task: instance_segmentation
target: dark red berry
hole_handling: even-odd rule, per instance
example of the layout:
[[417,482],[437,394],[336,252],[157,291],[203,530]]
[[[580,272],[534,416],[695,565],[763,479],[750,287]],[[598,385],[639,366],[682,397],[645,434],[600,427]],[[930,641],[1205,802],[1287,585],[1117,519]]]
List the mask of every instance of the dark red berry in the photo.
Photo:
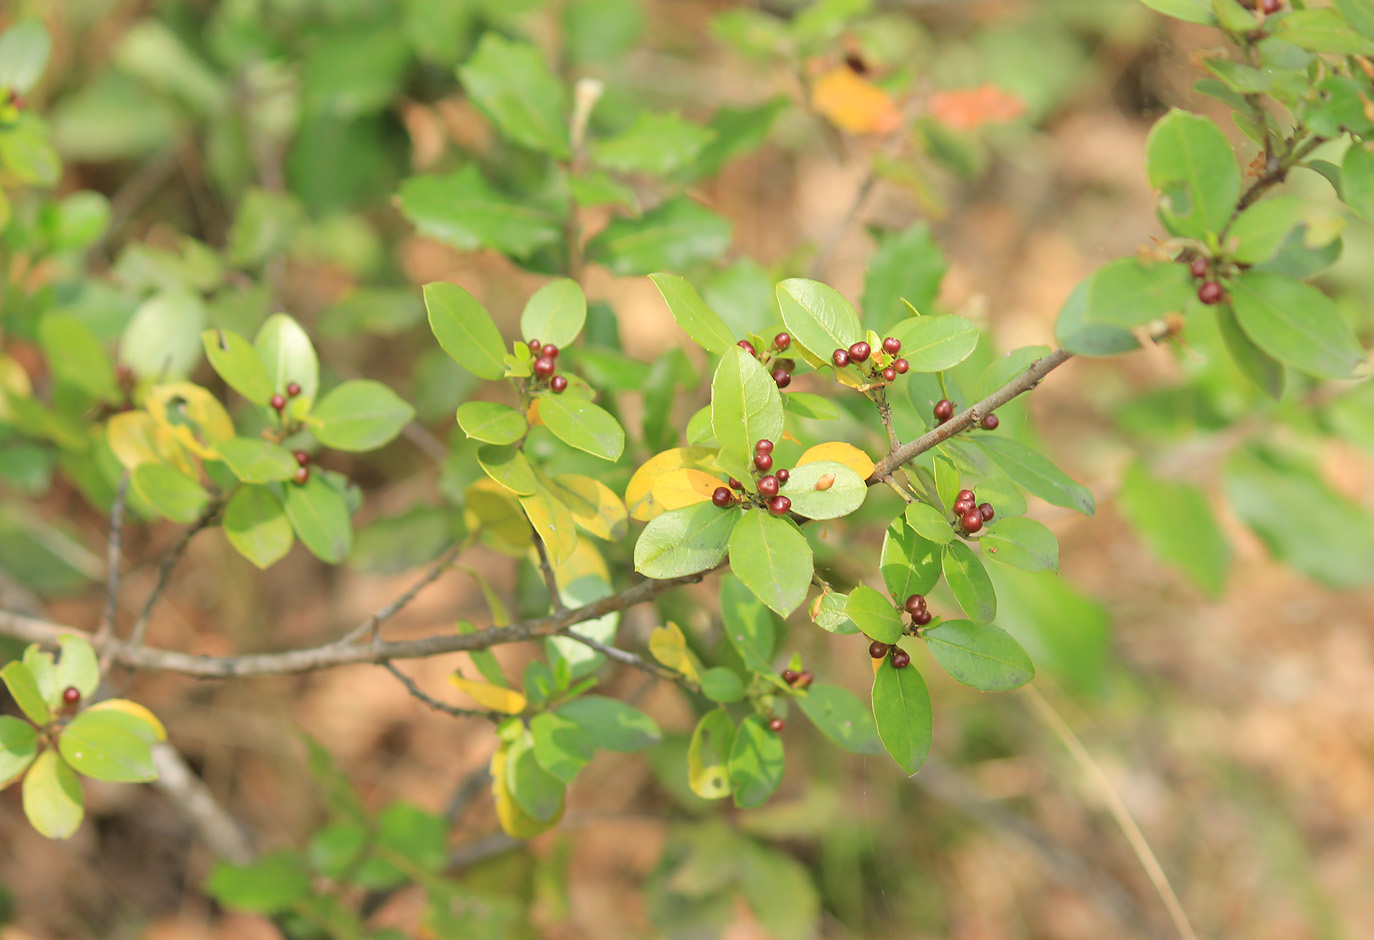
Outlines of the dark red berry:
[[936,402],[933,411],[934,416],[938,421],[942,423],[950,419],[954,413],[954,406],[951,400],[946,399],[942,399]]
[[539,339],[528,339],[527,345],[531,352],[537,355],[541,352],[542,345]]
[[882,347],[885,352],[890,355],[895,355],[901,350],[901,341],[893,337],[885,337],[882,342]]
[[1201,279],[1207,275],[1209,267],[1208,259],[1202,258],[1196,258],[1190,264],[1189,268],[1191,275],[1195,278]]
[[892,653],[892,664],[894,668],[901,669],[908,667],[910,663],[910,655],[904,650],[898,649]]
[[952,508],[956,516],[962,516],[967,513],[976,509],[976,502],[972,499],[961,499],[955,501]]
[[62,692],[62,698],[65,704],[72,705],[79,701],[81,696],[79,690],[73,686],[69,686]]
[[926,609],[927,603],[925,597],[919,594],[912,594],[906,600],[903,605],[904,609],[909,613],[914,614],[922,610]]
[[286,390],[288,396],[293,398],[299,396],[302,390],[300,384],[292,382],[287,385]]
[[566,377],[559,375],[554,375],[550,380],[550,387],[551,391],[557,394],[561,394],[568,386],[568,381]]
[[1198,298],[1203,304],[1212,305],[1219,303],[1223,295],[1223,290],[1220,284],[1214,281],[1207,281],[1202,284],[1197,293]]
[[787,514],[790,510],[791,504],[791,500],[785,496],[779,495],[773,497],[768,504],[768,508],[771,513],[779,516]]
[[991,522],[995,515],[995,511],[990,503],[984,502],[977,507],[979,513],[984,523]]
[[885,657],[889,650],[889,645],[876,640],[874,640],[869,647],[869,653],[872,659],[881,659]]
[[976,499],[975,492],[970,489],[961,489],[958,493],[956,497],[957,500],[974,502]]
[[891,382],[895,381],[897,374],[896,370],[892,367],[888,366],[882,370],[881,375],[885,382]]
[[757,484],[759,493],[764,496],[769,497],[777,495],[781,483],[775,475],[770,474],[761,478]]
[[783,332],[776,335],[774,339],[774,345],[777,350],[781,351],[787,349],[790,345],[792,340],[788,333]]
[[779,733],[783,731],[785,726],[785,721],[781,718],[775,717],[770,720],[768,725],[769,729],[775,733]]
[[716,487],[712,495],[712,500],[715,505],[722,508],[731,505],[734,501],[734,497],[731,491],[725,487]]
[[784,468],[774,471],[774,475],[778,480],[780,484],[785,484],[788,480],[790,476],[789,470]]
[[912,621],[915,626],[924,626],[930,623],[934,616],[928,610],[923,608],[922,610],[912,613]]
[[771,454],[774,449],[774,442],[767,439],[762,439],[757,441],[755,447],[755,453],[760,453]]
[[752,344],[747,340],[739,340],[736,345],[747,352],[751,356],[756,357],[756,351]]
[[903,358],[899,358],[892,363],[892,367],[897,374],[904,374],[908,372],[910,367],[908,361]]
[[534,360],[533,371],[536,376],[543,378],[547,378],[553,375],[556,369],[556,365],[553,358],[545,355],[541,355]]
[[835,366],[839,368],[846,367],[850,361],[850,357],[848,351],[841,349],[836,349],[832,355],[832,361]]
[[766,452],[757,452],[754,457],[753,462],[756,469],[765,472],[771,469],[773,462],[772,456]]
[[1281,0],[1262,0],[1261,7],[1262,11],[1267,15],[1271,15],[1280,11],[1283,5]]
[[800,689],[804,689],[810,686],[814,680],[814,676],[812,672],[808,671],[802,671],[798,677],[794,687]]
[[960,521],[963,528],[966,532],[971,534],[979,531],[983,526],[983,519],[977,509],[972,509],[962,514]]
[[790,385],[791,379],[790,373],[783,369],[779,368],[772,372],[772,378],[779,389],[785,388]]
[[980,423],[983,428],[990,431],[995,429],[1000,425],[1000,420],[996,414],[988,414],[983,417]]
[[739,491],[743,491],[744,488],[742,483],[735,478],[731,477],[728,481],[730,488]]
[[782,671],[781,674],[782,679],[789,685],[794,685],[800,676],[799,672],[789,668]]
[[311,455],[304,451],[297,450],[293,452],[293,456],[298,465],[302,467],[308,466],[311,462]]
[[558,346],[551,344],[546,344],[541,347],[540,355],[548,357],[552,359],[557,359],[560,350]]
[[303,485],[309,480],[310,474],[310,469],[306,466],[300,466],[295,473],[293,478],[296,483]]
[[270,400],[270,406],[276,411],[280,412],[286,407],[286,398],[280,394],[274,394]]
[[848,350],[848,354],[851,361],[858,362],[866,361],[869,357],[871,352],[871,346],[866,342],[860,341],[851,345]]

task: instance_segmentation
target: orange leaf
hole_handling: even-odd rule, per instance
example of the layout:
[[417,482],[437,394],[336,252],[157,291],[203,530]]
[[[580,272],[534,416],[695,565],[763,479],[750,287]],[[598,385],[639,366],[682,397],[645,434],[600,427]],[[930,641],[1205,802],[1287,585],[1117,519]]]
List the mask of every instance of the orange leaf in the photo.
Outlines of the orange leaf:
[[857,74],[845,65],[822,73],[812,85],[811,103],[813,108],[837,127],[855,134],[885,134],[896,130],[901,124],[901,113],[887,92]]
[[700,470],[688,468],[683,468],[670,471],[659,476],[654,482],[651,489],[651,501],[665,512],[710,500],[715,490],[722,485],[722,481],[712,475]]
[[1025,109],[1023,101],[1019,97],[988,82],[975,88],[936,92],[931,95],[929,103],[929,114],[942,123],[960,130],[973,130],[986,123],[1011,120],[1022,115]]
[[800,466],[807,463],[823,460],[834,461],[850,468],[862,478],[867,479],[873,472],[875,466],[871,458],[858,448],[845,442],[836,442],[818,444],[805,451],[795,462],[794,466]]

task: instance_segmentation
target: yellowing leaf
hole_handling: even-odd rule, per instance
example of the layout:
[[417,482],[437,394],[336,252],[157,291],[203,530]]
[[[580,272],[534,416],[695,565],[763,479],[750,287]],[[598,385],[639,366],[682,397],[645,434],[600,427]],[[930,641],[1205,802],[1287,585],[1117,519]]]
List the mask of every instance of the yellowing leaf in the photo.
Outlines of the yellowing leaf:
[[132,470],[144,463],[166,463],[189,475],[195,474],[195,467],[186,456],[169,427],[157,423],[146,411],[131,411],[114,415],[107,424],[108,442],[113,453],[125,469]]
[[700,667],[695,657],[687,647],[683,633],[676,624],[670,622],[652,631],[649,640],[649,649],[652,656],[662,664],[682,674],[693,682],[700,682]]
[[31,382],[27,373],[17,360],[5,354],[0,354],[0,419],[6,419],[10,417],[6,395],[12,395],[18,398],[28,398],[32,396]]
[[822,460],[834,461],[852,469],[862,478],[866,479],[873,473],[875,466],[872,460],[860,449],[845,442],[828,442],[813,446],[804,452],[795,462],[795,466]]
[[543,822],[526,813],[513,798],[506,783],[506,764],[510,743],[504,743],[493,755],[489,769],[492,779],[492,792],[500,826],[509,835],[515,838],[528,839],[552,828],[560,822],[563,814],[561,806],[556,815],[547,822]]
[[722,485],[722,481],[716,477],[697,469],[683,468],[670,471],[660,476],[655,480],[651,490],[651,500],[660,511],[670,511],[710,500],[715,490]]
[[813,109],[839,128],[855,134],[885,134],[896,130],[902,123],[901,112],[887,92],[856,73],[846,66],[841,66],[819,75],[812,84],[811,101]]
[[628,528],[626,507],[614,491],[599,481],[587,476],[572,474],[562,474],[552,478],[559,495],[568,507],[578,525],[594,536],[611,541],[623,539]]
[[183,446],[200,457],[211,459],[218,457],[213,445],[235,436],[233,423],[223,405],[207,390],[187,381],[152,387],[148,392],[144,403],[148,413],[159,426],[166,427]]
[[929,102],[929,112],[932,117],[944,124],[962,130],[973,130],[986,123],[1012,120],[1025,112],[1024,103],[1019,97],[992,84],[988,83],[975,88],[941,91],[931,94]]
[[483,478],[466,487],[464,503],[464,522],[468,532],[484,536],[486,542],[496,549],[519,557],[529,549],[531,535],[528,521],[515,498],[503,487],[489,479]]
[[[555,581],[561,590],[584,578],[590,577],[609,583],[610,576],[607,564],[595,545],[585,540],[579,540],[575,549],[562,563],[553,566]],[[529,554],[532,564],[537,565],[537,556],[532,548]]]
[[526,697],[520,692],[477,680],[469,680],[457,673],[449,675],[449,681],[457,688],[479,703],[484,708],[506,714],[517,714],[523,711],[527,705]]
[[568,507],[545,487],[541,485],[533,495],[519,497],[520,504],[534,529],[543,542],[552,564],[559,565],[570,556],[579,541],[573,516]]
[[140,720],[150,727],[157,741],[167,741],[167,734],[165,728],[158,718],[149,710],[142,705],[132,701],[123,699],[109,699],[91,706],[86,710],[90,712],[107,711],[117,711],[131,716]]
[[646,522],[654,518],[664,510],[654,502],[651,492],[656,479],[667,472],[684,468],[704,469],[713,465],[715,449],[702,447],[672,448],[657,454],[637,469],[626,487],[625,501],[630,517],[636,520]]
[[526,417],[527,424],[531,427],[542,424],[542,420],[539,410],[539,403],[540,399],[536,396],[531,401],[527,408]]

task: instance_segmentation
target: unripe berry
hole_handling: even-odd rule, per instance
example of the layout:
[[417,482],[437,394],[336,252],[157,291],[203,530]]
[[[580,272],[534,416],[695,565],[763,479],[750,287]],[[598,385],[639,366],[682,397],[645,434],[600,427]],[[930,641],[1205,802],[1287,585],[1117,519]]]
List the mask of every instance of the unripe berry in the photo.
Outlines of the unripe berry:
[[1202,284],[1197,293],[1198,298],[1203,304],[1212,305],[1219,303],[1223,296],[1223,290],[1220,284],[1214,281],[1207,281]]
[[1000,424],[1000,420],[996,414],[989,414],[982,417],[980,424],[986,430],[995,430]]
[[63,690],[62,697],[64,703],[71,705],[77,703],[81,697],[78,689],[72,686],[68,686]]
[[979,513],[984,523],[992,521],[995,515],[995,511],[990,503],[984,502],[977,507]]
[[896,370],[892,367],[888,366],[882,370],[881,375],[885,382],[891,382],[895,381],[897,374]]
[[736,478],[730,477],[728,481],[729,487],[734,490],[743,491],[744,488],[742,483],[738,480]]
[[747,352],[752,357],[756,357],[756,350],[748,340],[739,340],[736,345]]
[[568,386],[568,380],[563,375],[554,375],[550,380],[550,387],[551,391],[557,394],[561,394]]
[[875,640],[870,644],[869,653],[872,659],[881,659],[885,657],[889,650],[889,645]]
[[850,357],[848,351],[843,349],[836,349],[832,355],[832,361],[835,366],[839,368],[846,367],[850,361]]
[[779,389],[787,388],[791,381],[791,375],[785,370],[780,368],[774,370],[770,375]]
[[912,613],[912,621],[915,626],[924,626],[930,623],[934,616],[928,610],[923,608],[922,610]]
[[894,668],[901,669],[908,667],[910,663],[910,655],[904,650],[898,649],[892,653],[892,664]]
[[892,363],[892,368],[899,374],[904,374],[908,372],[910,367],[908,361],[903,358],[899,358]]
[[310,454],[304,451],[298,450],[293,452],[293,456],[299,466],[303,467],[308,466],[311,462],[311,458]]
[[773,497],[768,504],[768,509],[772,514],[780,516],[787,514],[790,510],[791,504],[791,500],[785,496],[779,495]]
[[983,528],[983,519],[976,508],[962,514],[960,522],[963,528],[967,533],[972,534],[977,532]]
[[753,462],[756,469],[765,472],[771,469],[774,460],[768,452],[757,452],[754,457]]
[[858,362],[864,362],[869,358],[871,351],[871,346],[866,342],[860,341],[851,345],[848,350],[848,354],[851,361]]
[[911,594],[905,601],[903,605],[904,609],[910,614],[914,614],[922,610],[926,609],[927,603],[925,597],[919,594]]
[[559,354],[559,347],[552,344],[546,344],[541,347],[540,355],[552,359],[556,359]]
[[1190,264],[1189,270],[1193,278],[1201,279],[1207,275],[1209,266],[1207,259],[1203,258],[1196,258]]
[[734,496],[728,488],[724,487],[717,487],[713,492],[712,499],[713,503],[719,507],[726,507],[734,502]]
[[310,474],[309,466],[299,466],[293,477],[294,482],[300,485],[304,484],[309,480]]
[[901,350],[901,341],[893,337],[885,337],[882,342],[882,347],[885,352],[890,355],[895,355]]
[[766,439],[757,440],[755,447],[755,453],[762,453],[771,454],[774,449],[774,443],[770,440]]
[[784,669],[781,674],[782,679],[789,685],[794,685],[800,676],[800,673],[791,669]]
[[787,349],[790,345],[792,340],[788,333],[783,332],[776,335],[774,339],[774,345],[777,350],[781,351]]
[[272,408],[279,412],[283,411],[286,405],[286,400],[284,396],[280,394],[274,394],[271,398],[269,403]]
[[942,423],[950,419],[954,413],[954,405],[949,399],[941,399],[934,404],[933,413],[938,422]]
[[785,726],[784,720],[775,716],[769,722],[768,728],[775,733],[779,733],[783,731]]
[[556,369],[556,365],[553,358],[545,355],[541,355],[534,360],[533,371],[535,375],[541,378],[547,378],[553,375]]
[[288,397],[294,398],[300,395],[302,390],[300,384],[292,382],[287,385],[286,390]]
[[777,495],[781,483],[775,475],[770,474],[761,478],[757,484],[759,493],[764,496],[769,497]]
[[788,480],[790,476],[790,471],[784,468],[776,470],[774,473],[780,484],[785,484]]

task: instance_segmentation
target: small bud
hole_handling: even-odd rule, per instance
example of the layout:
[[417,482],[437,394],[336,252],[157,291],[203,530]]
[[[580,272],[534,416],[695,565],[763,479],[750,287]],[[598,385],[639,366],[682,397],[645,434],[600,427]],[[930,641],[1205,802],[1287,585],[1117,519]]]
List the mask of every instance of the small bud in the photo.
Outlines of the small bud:
[[835,476],[834,472],[826,472],[815,482],[814,489],[818,491],[822,491],[827,490],[832,487],[835,481]]

